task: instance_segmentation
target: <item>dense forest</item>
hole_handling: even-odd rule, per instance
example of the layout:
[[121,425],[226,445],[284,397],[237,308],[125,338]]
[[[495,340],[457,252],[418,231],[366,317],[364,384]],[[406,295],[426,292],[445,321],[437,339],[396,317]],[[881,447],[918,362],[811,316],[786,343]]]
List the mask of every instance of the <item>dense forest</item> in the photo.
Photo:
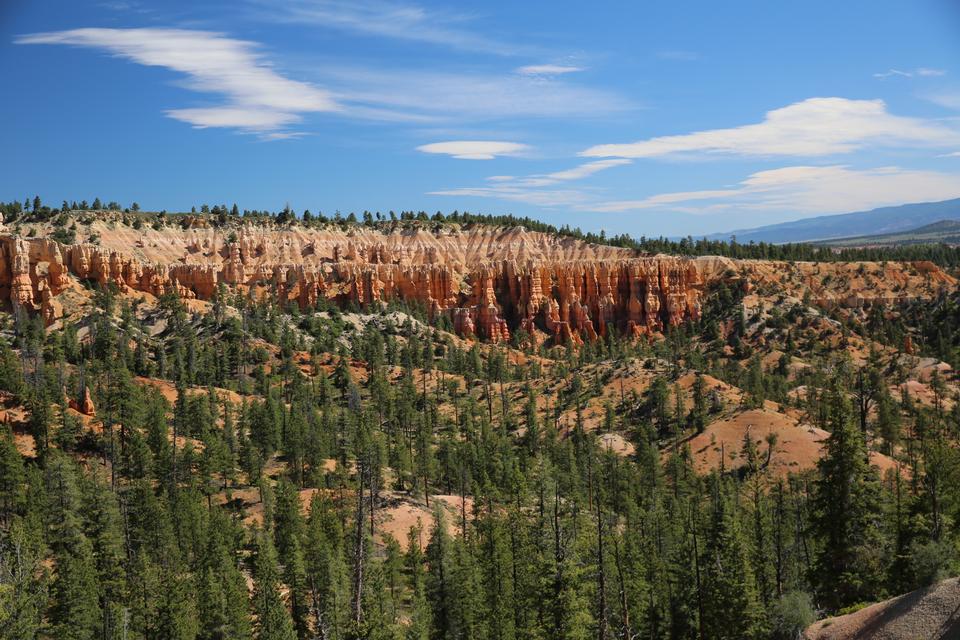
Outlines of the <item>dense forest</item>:
[[[511,348],[460,344],[416,310],[396,306],[368,312],[388,319],[386,329],[354,330],[337,309],[283,309],[222,290],[208,311],[195,312],[169,294],[156,307],[168,328],[160,337],[149,336],[135,301],[98,289],[87,325],[46,332],[38,318],[9,317],[0,354],[0,384],[7,406],[23,406],[32,451],[19,450],[9,425],[0,438],[0,637],[13,638],[305,639],[310,638],[792,638],[815,618],[923,585],[957,570],[960,403],[948,411],[945,387],[932,407],[888,394],[877,358],[858,368],[841,354],[817,353],[823,364],[791,382],[781,365],[765,368],[749,344],[738,293],[722,287],[713,292],[703,320],[649,344],[611,338],[576,350],[559,349],[519,359]],[[812,472],[776,477],[768,469],[775,442],[743,441],[744,466],[696,474],[683,438],[704,428],[720,401],[703,391],[706,373],[741,386],[745,406],[789,400],[789,390],[802,382],[809,391],[800,403],[814,423],[830,431],[823,457]],[[600,432],[583,429],[579,409],[600,382],[586,371],[633,360],[658,372],[647,392],[610,404]],[[434,509],[433,525],[415,524],[402,539],[377,531],[388,496],[407,495]],[[627,458],[601,447],[598,435],[613,428],[628,434],[637,450]],[[897,471],[882,476],[866,457],[869,446],[898,456]],[[788,317],[771,324],[787,349],[818,349],[795,344]],[[233,494],[254,487],[260,515],[251,519]],[[697,371],[690,403],[679,401],[678,376]],[[99,423],[69,408],[81,405],[90,394]],[[148,380],[168,381],[177,389],[172,403]],[[565,431],[556,417],[573,407],[579,420]],[[726,338],[715,333],[717,322],[739,317]],[[453,510],[440,508],[435,494],[453,495]],[[519,403],[503,388],[521,388]],[[744,363],[723,356],[734,347]],[[306,367],[294,358],[309,353]]]
[[[920,356],[957,365],[960,355],[956,291],[894,309],[872,306],[863,317],[793,302],[747,312],[744,288],[721,280],[709,285],[700,318],[647,340],[621,338],[616,331],[579,347],[549,344],[534,347],[515,330],[512,343],[491,346],[454,336],[449,318],[397,301],[342,310],[324,299],[312,308],[289,307],[220,285],[212,301],[182,300],[174,291],[151,299],[86,282],[86,311],[51,328],[21,310],[0,317],[0,638],[227,640],[549,638],[794,639],[816,618],[842,613],[960,572],[960,399],[951,369],[934,368],[922,385],[908,370]],[[800,415],[805,428],[824,430],[822,454],[809,466],[784,473],[777,433],[747,428],[739,442],[711,443],[719,463],[703,470],[690,443],[716,423],[750,411]],[[742,251],[740,245],[601,238],[522,219],[439,214],[425,224],[514,224],[656,252]],[[236,214],[251,224],[294,224],[285,216],[205,207],[199,214],[145,214],[142,224],[186,224],[191,215],[219,225]],[[7,224],[62,215],[36,202],[3,206]],[[296,224],[400,224],[416,215],[324,219],[306,214]],[[773,251],[779,259],[818,248],[751,245],[745,252]],[[390,524],[406,511],[417,514],[399,528]],[[614,434],[630,446],[610,447]],[[911,356],[895,346],[912,341]]]

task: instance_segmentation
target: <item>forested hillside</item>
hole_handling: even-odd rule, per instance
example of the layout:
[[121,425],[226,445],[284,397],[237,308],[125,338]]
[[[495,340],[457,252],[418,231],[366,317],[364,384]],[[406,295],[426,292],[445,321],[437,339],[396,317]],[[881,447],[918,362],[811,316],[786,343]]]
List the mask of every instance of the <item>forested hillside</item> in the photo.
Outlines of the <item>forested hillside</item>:
[[[582,343],[552,337],[537,314],[523,332],[500,288],[490,298],[510,334],[496,341],[458,331],[448,310],[398,295],[356,302],[349,287],[303,304],[276,295],[278,284],[250,266],[237,284],[219,280],[208,300],[179,280],[155,294],[71,266],[60,275],[55,318],[16,302],[0,318],[0,638],[129,639],[567,638],[792,639],[815,620],[930,584],[960,571],[960,430],[958,292],[954,276],[929,265],[873,263],[800,265],[785,263],[697,262],[696,311],[630,336],[593,308]],[[110,245],[109,230],[77,221],[70,229],[92,247]],[[27,252],[38,302],[52,263]],[[23,238],[49,219],[21,219]],[[435,219],[437,238],[462,229]],[[301,224],[286,219],[255,222],[273,234],[275,225]],[[141,224],[133,216],[112,230],[121,235]],[[209,262],[228,264],[231,254],[210,249]],[[219,212],[195,216],[217,225]]]

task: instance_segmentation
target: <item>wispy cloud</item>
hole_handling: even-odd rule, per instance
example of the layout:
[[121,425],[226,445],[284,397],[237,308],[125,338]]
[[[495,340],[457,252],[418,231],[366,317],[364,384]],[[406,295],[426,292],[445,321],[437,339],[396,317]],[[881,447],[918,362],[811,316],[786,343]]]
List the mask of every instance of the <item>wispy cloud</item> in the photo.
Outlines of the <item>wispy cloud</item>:
[[884,72],[873,73],[873,77],[880,79],[886,79],[894,77],[900,77],[911,78],[913,75],[913,73],[892,68]]
[[960,174],[900,168],[895,166],[864,169],[857,169],[842,165],[825,166],[792,166],[753,173],[737,184],[710,189],[661,193],[637,199],[610,200],[602,198],[602,192],[592,188],[557,188],[555,183],[538,184],[529,177],[492,176],[487,186],[437,190],[430,195],[487,198],[553,208],[561,207],[577,211],[603,213],[680,213],[721,216],[744,212],[790,214],[797,216],[848,212],[912,201],[935,201],[960,197]]
[[907,71],[892,68],[884,72],[873,73],[873,76],[878,79],[884,80],[895,77],[912,78],[916,76],[923,77],[937,77],[946,75],[946,70],[925,67],[921,67],[916,69]]
[[25,35],[16,39],[17,44],[60,44],[96,48],[143,65],[163,67],[187,75],[186,87],[197,92],[222,94],[226,104],[212,107],[169,109],[166,115],[198,127],[225,127],[260,133],[275,131],[299,121],[302,113],[338,111],[341,107],[329,92],[313,85],[284,77],[268,65],[254,43],[230,38],[217,32],[153,28],[131,29],[86,28],[73,30]]
[[632,160],[615,158],[595,161],[580,164],[572,168],[545,174],[535,174],[519,177],[493,176],[487,179],[502,183],[509,182],[511,186],[527,188],[551,186],[563,182],[580,180],[598,173],[607,169],[632,163]]
[[[608,159],[584,163],[572,168],[551,173],[545,174],[542,178],[556,182],[578,180],[592,175],[607,169],[632,163],[627,159]],[[535,179],[542,176],[534,176]]]
[[960,141],[960,131],[937,122],[890,114],[882,100],[854,100],[835,98],[811,98],[767,113],[763,122],[733,128],[709,130],[680,135],[658,137],[633,143],[596,145],[580,153],[584,157],[599,157],[647,158],[682,155],[799,156],[821,156],[851,152],[869,146],[897,146],[930,147],[956,146]]
[[582,207],[591,201],[590,195],[581,190],[573,189],[532,189],[510,185],[494,185],[487,187],[475,187],[444,189],[428,192],[428,195],[461,197],[471,197],[490,198],[500,200],[523,203],[545,208],[564,207]]
[[[222,104],[169,108],[165,114],[199,128],[224,127],[256,133],[287,131],[302,120],[303,113],[330,112],[353,119],[416,124],[458,123],[524,118],[601,117],[632,108],[629,103],[611,92],[579,85],[548,75],[452,73],[397,69],[352,67],[339,61],[319,65],[310,72],[319,85],[287,78],[270,65],[256,43],[232,38],[218,32],[157,28],[127,29],[90,28],[25,35],[15,39],[18,44],[58,44],[94,48],[143,65],[163,67],[186,75],[185,87],[198,92],[223,95]],[[297,136],[271,136],[267,139],[285,139]]]
[[350,114],[362,116],[357,109],[361,107],[372,109],[368,117],[384,116],[387,120],[399,118],[457,122],[504,119],[577,117],[595,118],[628,111],[633,105],[615,93],[555,78],[514,74],[478,74],[396,69],[372,69],[328,64],[317,71],[320,81],[334,93],[339,102],[350,105]]
[[657,57],[665,60],[682,61],[694,61],[699,59],[700,57],[698,52],[686,50],[663,50],[656,53]]
[[417,150],[425,153],[436,154],[445,154],[457,159],[478,160],[491,160],[499,156],[515,156],[529,149],[528,145],[514,142],[494,141],[445,141],[418,146]]
[[547,64],[542,64],[538,65],[529,65],[520,67],[515,71],[521,75],[538,76],[552,76],[578,72],[583,71],[583,67],[565,65]]
[[625,159],[608,159],[579,164],[572,168],[551,173],[530,175],[521,177],[500,175],[491,176],[487,178],[489,186],[446,189],[431,192],[427,195],[436,195],[492,198],[550,207],[562,206],[579,208],[585,206],[595,198],[589,189],[555,188],[561,183],[580,180],[610,168],[632,163]]
[[385,0],[249,0],[262,18],[279,22],[313,25],[363,35],[436,45],[462,50],[503,55],[512,55],[528,50],[529,46],[487,37],[464,27],[471,20],[471,16],[449,12],[430,10],[415,4]]
[[935,93],[930,93],[924,96],[929,101],[942,107],[950,109],[960,110],[960,91],[953,90],[955,91],[943,91]]
[[826,166],[793,166],[754,173],[733,187],[719,189],[663,193],[640,199],[603,202],[591,206],[592,210],[603,212],[623,212],[665,209],[687,213],[716,214],[733,211],[787,212],[809,214],[837,213],[860,210],[912,201],[934,201],[960,197],[960,174],[906,169],[893,166],[859,170],[841,165]]
[[98,4],[98,6],[115,11],[126,11],[139,8],[139,2],[135,2],[126,0],[106,0]]

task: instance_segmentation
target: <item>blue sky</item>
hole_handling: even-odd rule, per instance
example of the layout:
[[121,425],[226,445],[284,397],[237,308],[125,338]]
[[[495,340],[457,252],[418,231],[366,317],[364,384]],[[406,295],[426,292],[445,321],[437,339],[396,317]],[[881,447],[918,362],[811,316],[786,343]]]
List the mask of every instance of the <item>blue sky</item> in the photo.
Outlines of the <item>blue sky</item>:
[[373,0],[233,0],[229,2],[6,0],[0,3],[0,129],[7,151],[0,160],[0,200],[40,195],[48,202],[95,197],[174,211],[203,203],[238,203],[241,208],[339,211],[461,210],[534,216],[554,223],[642,235],[702,235],[809,216],[960,196],[960,3],[944,0],[749,1],[444,3]]

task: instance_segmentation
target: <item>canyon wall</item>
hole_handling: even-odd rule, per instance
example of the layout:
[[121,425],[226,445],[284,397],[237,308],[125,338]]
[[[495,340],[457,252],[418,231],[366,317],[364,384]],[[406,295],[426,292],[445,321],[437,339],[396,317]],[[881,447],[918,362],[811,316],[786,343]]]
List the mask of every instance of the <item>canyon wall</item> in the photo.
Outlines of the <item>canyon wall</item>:
[[[0,235],[0,295],[16,309],[40,313],[50,325],[63,314],[59,294],[83,281],[115,285],[121,292],[159,295],[174,290],[183,298],[209,300],[221,284],[232,289],[251,290],[308,308],[323,299],[345,306],[354,303],[362,308],[395,299],[422,304],[431,315],[447,314],[457,334],[493,342],[507,341],[519,330],[535,342],[578,343],[605,335],[610,326],[629,335],[646,335],[699,317],[702,280],[693,260],[667,257],[640,258],[625,250],[569,242],[541,234],[509,234],[504,243],[483,230],[430,242],[432,235],[371,233],[359,238],[298,238],[297,243],[279,235],[243,234],[217,242],[182,234],[164,245],[154,239],[133,240],[126,252],[105,243],[64,245],[49,239]],[[184,253],[172,261],[167,253],[179,243]]]
[[65,245],[42,236],[50,230],[30,229],[34,237],[0,234],[0,301],[9,301],[12,308],[41,314],[49,326],[63,316],[68,291],[84,291],[83,282],[112,283],[123,293],[159,295],[175,290],[182,298],[210,300],[221,285],[309,308],[322,300],[365,308],[395,299],[420,303],[432,316],[447,315],[458,335],[499,343],[522,331],[532,342],[577,343],[602,337],[612,327],[622,335],[643,336],[699,318],[705,285],[722,279],[735,284],[768,305],[804,299],[824,308],[842,307],[858,314],[876,303],[892,308],[916,299],[927,299],[956,288],[958,281],[931,263],[826,263],[738,260],[719,257],[682,258],[665,256],[643,257],[628,249],[586,243],[570,238],[513,228],[437,226],[381,230],[364,227],[325,228],[237,226],[232,229],[163,227],[140,229],[97,220],[85,230],[87,242]]

